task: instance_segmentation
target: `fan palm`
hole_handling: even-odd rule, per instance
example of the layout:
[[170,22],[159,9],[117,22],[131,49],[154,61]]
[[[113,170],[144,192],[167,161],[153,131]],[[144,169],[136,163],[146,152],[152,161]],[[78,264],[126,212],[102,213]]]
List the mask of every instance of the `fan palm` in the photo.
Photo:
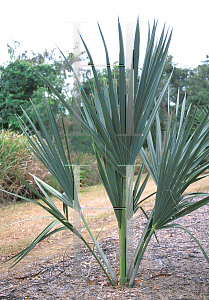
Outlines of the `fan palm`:
[[[129,285],[133,285],[138,268],[144,252],[151,237],[155,230],[175,225],[168,223],[197,207],[195,203],[183,200],[181,195],[188,185],[194,181],[207,168],[206,164],[199,169],[198,163],[205,154],[203,146],[207,139],[206,129],[209,123],[205,120],[198,132],[200,136],[187,140],[188,133],[192,120],[183,122],[183,116],[178,131],[176,122],[173,135],[169,121],[167,129],[165,148],[161,158],[161,131],[157,111],[169,83],[170,77],[156,102],[155,97],[162,75],[170,43],[171,35],[165,34],[163,30],[158,43],[155,43],[156,25],[155,21],[152,30],[148,32],[147,48],[139,82],[137,80],[138,73],[140,37],[139,30],[139,22],[137,21],[134,44],[133,58],[128,93],[126,89],[126,78],[124,48],[120,22],[118,22],[119,38],[119,91],[118,95],[112,76],[108,52],[102,32],[98,24],[105,50],[108,76],[108,83],[102,92],[91,55],[82,37],[81,38],[89,58],[95,80],[96,90],[92,101],[90,101],[77,77],[76,78],[81,91],[82,103],[79,115],[72,108],[46,79],[31,66],[43,79],[74,118],[88,136],[93,145],[98,165],[98,175],[106,190],[113,208],[118,223],[119,233],[120,285],[130,279]],[[36,244],[56,232],[69,229],[81,240],[85,243],[96,259],[113,286],[119,282],[115,273],[91,231],[82,213],[78,196],[78,191],[75,187],[76,174],[71,162],[67,137],[65,136],[66,153],[50,106],[46,101],[46,107],[54,137],[54,144],[34,106],[33,107],[43,136],[39,133],[25,111],[23,111],[34,132],[30,131],[20,118],[18,118],[21,127],[29,142],[28,147],[47,168],[64,192],[60,193],[33,175],[42,195],[36,191],[20,178],[43,202],[22,198],[40,206],[52,215],[54,219],[31,244],[31,245],[12,258],[14,265],[30,252]],[[157,186],[156,200],[154,209],[149,218],[143,234],[135,253],[129,266],[127,254],[127,225],[133,215],[140,208],[140,198],[148,179],[148,175],[140,187],[142,168],[137,178],[133,192],[132,183],[130,179],[136,159],[140,151],[147,167]],[[106,267],[104,267],[101,261],[76,227],[69,222],[68,213],[70,207],[79,213]],[[149,129],[156,116],[156,156]],[[63,212],[58,211],[50,196],[54,196],[63,202]],[[147,137],[151,158],[151,164],[142,147]],[[180,159],[183,154],[187,157],[191,157],[190,161]],[[171,191],[176,195],[175,203],[172,202]],[[69,68],[73,71],[72,67],[66,59]],[[60,224],[59,228],[53,229],[56,224]],[[178,177],[180,169],[182,176]],[[176,168],[176,172],[170,173]],[[164,191],[165,187],[170,191]],[[207,200],[200,202],[205,204]],[[176,203],[179,205],[177,210]]]

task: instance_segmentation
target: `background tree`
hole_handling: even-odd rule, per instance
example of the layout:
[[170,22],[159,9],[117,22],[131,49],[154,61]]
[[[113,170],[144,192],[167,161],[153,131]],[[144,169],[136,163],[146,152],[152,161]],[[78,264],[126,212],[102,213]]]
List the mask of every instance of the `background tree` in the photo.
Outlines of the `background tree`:
[[190,72],[188,80],[187,87],[188,103],[192,103],[194,105],[199,106],[203,106],[203,107],[209,104],[209,64],[207,63],[203,63],[205,64],[200,65],[192,70]]
[[[45,122],[47,115],[40,109],[41,105],[44,94],[48,91],[49,95],[51,94],[47,87],[45,85],[42,80],[39,79],[37,75],[32,72],[31,68],[27,62],[23,60],[23,61],[16,60],[15,62],[10,62],[6,68],[1,67],[0,90],[0,105],[1,123],[1,127],[5,129],[19,130],[19,126],[15,116],[15,113],[22,117],[22,112],[21,107],[27,111],[32,118],[34,117],[31,109],[30,108],[30,98],[34,101],[36,107],[41,114]],[[50,77],[55,87],[56,85],[61,93],[62,89],[56,81],[56,75],[55,71],[51,65],[38,65],[36,69],[42,70],[49,79]],[[55,98],[51,96],[50,101],[55,116],[58,112],[58,107]],[[27,123],[27,120],[23,120]]]
[[[17,131],[19,130],[19,125],[15,117],[16,112],[26,123],[29,127],[28,121],[23,117],[21,107],[26,110],[30,118],[34,119],[34,113],[31,108],[30,101],[31,99],[46,125],[48,121],[47,113],[43,109],[43,101],[46,97],[50,102],[55,118],[60,118],[60,106],[58,102],[44,82],[33,72],[28,62],[45,75],[62,95],[67,102],[70,102],[69,91],[69,82],[66,81],[73,76],[68,73],[69,69],[65,61],[59,55],[59,59],[55,58],[55,48],[49,53],[46,49],[41,55],[40,53],[36,54],[32,51],[32,57],[28,55],[27,51],[16,57],[15,54],[16,44],[13,48],[8,45],[8,51],[10,55],[10,60],[6,66],[0,66],[1,77],[0,78],[0,125],[2,129],[11,129]],[[76,56],[71,52],[66,56],[71,64],[82,59],[83,51],[80,55]],[[35,123],[35,124],[39,130],[39,123]],[[64,108],[63,111],[65,113]]]

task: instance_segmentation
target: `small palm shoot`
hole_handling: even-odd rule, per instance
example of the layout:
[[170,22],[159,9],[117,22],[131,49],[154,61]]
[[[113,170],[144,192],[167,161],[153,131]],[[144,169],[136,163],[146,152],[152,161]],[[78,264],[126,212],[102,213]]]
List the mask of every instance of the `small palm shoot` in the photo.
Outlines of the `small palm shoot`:
[[[150,156],[150,161],[143,148],[140,151],[146,166],[157,187],[155,204],[137,248],[136,252],[129,270],[131,277],[129,285],[133,286],[136,273],[140,264],[142,258],[150,239],[155,231],[167,228],[178,228],[187,232],[194,240],[198,245],[209,263],[209,258],[201,245],[188,229],[175,222],[180,218],[188,214],[209,203],[209,197],[208,193],[184,193],[187,188],[193,183],[209,175],[209,174],[203,174],[209,167],[209,162],[204,160],[209,154],[209,112],[205,113],[204,117],[197,127],[193,131],[193,126],[196,118],[197,110],[191,111],[191,105],[185,113],[186,99],[186,94],[183,101],[181,110],[179,113],[179,93],[177,97],[176,111],[173,125],[171,125],[172,115],[169,110],[169,97],[168,100],[168,118],[164,148],[162,154],[161,134],[160,121],[158,113],[156,115],[156,141],[155,148],[151,132],[148,135],[147,140]],[[195,197],[200,197],[201,199],[196,202]],[[178,117],[180,117],[180,121],[178,125],[178,121]]]

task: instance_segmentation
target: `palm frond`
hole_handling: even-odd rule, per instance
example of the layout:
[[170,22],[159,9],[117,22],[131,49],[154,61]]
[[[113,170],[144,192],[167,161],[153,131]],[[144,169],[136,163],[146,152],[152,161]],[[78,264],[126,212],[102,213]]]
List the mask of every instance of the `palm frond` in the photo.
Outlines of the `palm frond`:
[[[192,130],[196,115],[196,111],[195,109],[191,115],[188,110],[185,116],[185,109],[186,97],[184,98],[180,112],[178,112],[179,104],[178,96],[177,98],[176,113],[174,123],[172,127],[170,121],[167,127],[166,134],[165,143],[163,151],[162,158],[159,158],[161,143],[159,137],[156,143],[156,151],[154,148],[151,134],[150,132],[147,139],[151,159],[149,160],[144,150],[141,151],[145,164],[154,180],[157,184],[157,189],[154,212],[153,221],[157,229],[163,228],[168,223],[208,203],[208,197],[193,204],[185,208],[181,205],[184,201],[184,196],[183,194],[187,187],[196,181],[200,180],[200,176],[209,168],[209,162],[203,160],[209,155],[209,134],[208,130],[209,122],[209,111],[205,116],[201,123],[196,128],[193,133]],[[156,130],[160,130],[159,120],[158,122]],[[179,114],[180,120],[179,125],[177,122]],[[159,117],[157,113],[157,120]],[[159,166],[158,162],[161,162]]]

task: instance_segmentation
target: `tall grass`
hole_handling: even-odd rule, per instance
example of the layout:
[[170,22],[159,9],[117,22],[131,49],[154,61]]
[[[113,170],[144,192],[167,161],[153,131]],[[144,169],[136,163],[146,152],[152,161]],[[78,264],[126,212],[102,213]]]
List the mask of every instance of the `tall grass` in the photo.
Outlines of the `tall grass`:
[[[31,154],[23,142],[26,138],[21,134],[16,133],[10,130],[9,131],[1,130],[0,135],[0,189],[14,193],[18,195],[24,195],[30,198],[34,198],[35,196],[32,191],[23,185],[17,178],[14,174],[15,173],[24,178],[30,184],[35,187],[36,185],[32,177],[28,172],[34,173],[38,176],[50,183],[50,175],[46,168]],[[1,191],[0,194],[0,203],[16,201],[17,197],[9,195],[8,193]]]

